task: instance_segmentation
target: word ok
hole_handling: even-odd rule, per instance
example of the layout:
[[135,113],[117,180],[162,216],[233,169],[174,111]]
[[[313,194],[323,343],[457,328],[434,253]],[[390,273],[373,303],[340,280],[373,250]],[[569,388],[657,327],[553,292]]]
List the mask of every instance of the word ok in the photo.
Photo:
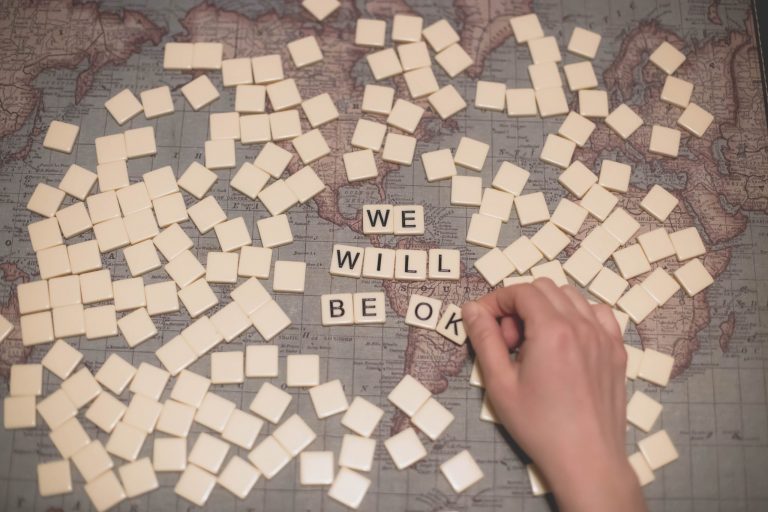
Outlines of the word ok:
[[442,300],[415,294],[411,294],[405,322],[409,326],[419,327],[435,331],[458,345],[462,345],[467,338],[461,314],[461,309],[453,304],[448,304],[441,316]]
[[434,249],[428,250],[393,249],[370,247],[362,248],[351,246],[336,244],[333,248],[329,272],[332,275],[357,278],[361,277],[376,279],[391,279],[411,281],[423,281],[427,279],[442,280],[458,280],[460,276],[461,264],[460,251],[453,249]]
[[423,206],[417,205],[406,205],[402,206],[384,205],[364,205],[363,210],[363,234],[370,234],[418,235],[424,235],[425,230],[424,211]]

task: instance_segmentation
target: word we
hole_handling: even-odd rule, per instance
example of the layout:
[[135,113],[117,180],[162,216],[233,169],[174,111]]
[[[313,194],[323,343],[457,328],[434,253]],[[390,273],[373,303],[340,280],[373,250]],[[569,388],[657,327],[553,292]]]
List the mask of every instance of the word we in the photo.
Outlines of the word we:
[[364,205],[363,210],[363,234],[370,234],[418,235],[423,235],[425,231],[424,212],[423,206],[417,205],[402,205],[398,206],[388,205]]

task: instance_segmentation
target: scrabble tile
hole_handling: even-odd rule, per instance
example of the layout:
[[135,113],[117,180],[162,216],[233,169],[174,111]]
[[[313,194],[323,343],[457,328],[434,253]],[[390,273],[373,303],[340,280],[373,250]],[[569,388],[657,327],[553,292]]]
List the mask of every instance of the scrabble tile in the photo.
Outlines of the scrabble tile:
[[252,465],[243,459],[235,455],[229,461],[222,471],[217,480],[217,483],[242,500],[246,498],[262,474]]
[[663,306],[680,288],[679,283],[662,268],[657,268],[639,284],[650,294],[659,306]]
[[315,128],[334,120],[338,119],[339,113],[335,104],[331,96],[327,93],[323,93],[307,100],[304,100],[301,105],[305,115],[311,126]]
[[[198,202],[188,208],[188,215],[202,235],[217,225],[226,221],[227,218],[225,213],[214,196],[210,195]],[[234,224],[230,227],[235,228]]]
[[623,249],[617,250],[612,256],[617,267],[624,278],[629,279],[650,271],[651,269],[650,264],[640,244],[634,244]]
[[677,255],[678,261],[685,261],[695,257],[701,256],[706,253],[706,249],[699,233],[695,227],[690,227],[672,233],[669,235]]
[[314,129],[295,138],[292,142],[294,148],[304,164],[309,164],[322,157],[330,154],[330,150],[320,130]]
[[431,392],[417,380],[408,374],[406,374],[390,393],[387,398],[393,404],[409,416],[413,416],[416,412],[431,396]]
[[534,89],[537,90],[551,88],[562,87],[562,81],[557,64],[553,62],[549,62],[547,63],[533,64],[528,66],[528,72]]
[[413,205],[407,206],[399,205],[394,207],[393,211],[394,221],[394,235],[423,235],[425,230],[424,215],[424,208],[420,205]]
[[278,377],[278,347],[275,345],[249,345],[246,347],[245,362],[245,373],[246,377]]
[[563,270],[577,282],[585,288],[589,283],[599,272],[602,268],[602,263],[584,248],[578,248],[563,264]]
[[424,403],[412,417],[412,423],[423,433],[432,440],[436,441],[454,420],[454,415],[434,398],[430,398]]
[[460,251],[451,249],[431,249],[428,251],[429,265],[429,278],[437,280],[460,280],[461,259],[461,255]]
[[519,89],[507,89],[506,94],[506,102],[507,114],[511,117],[519,117],[538,116],[538,111],[535,90],[527,88]]
[[506,104],[507,89],[505,84],[501,82],[493,82],[479,80],[476,85],[475,106],[477,109],[496,111],[500,112],[504,111]]
[[439,321],[435,330],[440,334],[454,343],[458,345],[463,345],[467,338],[461,316],[461,309],[457,306],[453,304],[448,304],[445,309]]
[[118,327],[115,306],[111,305],[105,305],[103,306],[88,308],[84,310],[85,333],[86,339],[93,339],[117,336],[118,332]]
[[[142,105],[133,93],[128,89],[123,89],[122,91],[113,96],[105,102],[104,106],[120,126],[140,113],[143,109]],[[168,51],[166,45],[166,52]]]
[[575,27],[572,33],[567,47],[568,51],[577,55],[590,59],[594,59],[597,53],[601,40],[601,35],[597,33],[579,27]]
[[639,127],[643,125],[643,121],[641,117],[636,114],[632,109],[625,104],[622,104],[611,112],[605,119],[606,124],[625,140],[631,136]]
[[484,164],[490,147],[489,145],[480,141],[467,137],[462,137],[459,142],[454,158],[456,164],[469,169],[477,171],[482,170]]
[[[216,352],[211,354],[211,382],[214,384],[227,384],[240,383],[244,382],[244,353],[236,351],[229,351],[225,352]],[[238,305],[234,304],[235,308]]]
[[132,461],[136,460],[143,444],[146,438],[147,434],[139,429],[131,426],[123,422],[119,422],[113,430],[105,447],[108,452],[127,461]]
[[672,462],[678,458],[678,453],[666,430],[661,430],[637,442],[638,446],[642,454],[651,470],[656,470]]
[[261,279],[268,279],[271,267],[272,249],[260,247],[245,246],[240,249],[239,261],[237,268],[237,275],[245,277],[255,277]]
[[83,358],[83,354],[63,340],[57,340],[47,352],[41,362],[44,367],[62,380],[66,379]]
[[260,307],[250,315],[250,319],[261,336],[265,341],[269,341],[285,329],[290,326],[291,321],[277,302],[270,300]]
[[242,193],[251,199],[255,199],[270,179],[270,175],[255,166],[249,162],[244,162],[240,168],[230,181],[230,186],[234,189]]
[[579,113],[583,116],[589,118],[606,118],[609,114],[609,108],[607,92],[601,90],[583,89],[578,91]]
[[50,297],[50,304],[52,308],[81,303],[81,298],[79,280],[78,276],[69,275],[55,278],[48,280],[48,285]]
[[657,66],[663,71],[669,75],[673,74],[686,59],[685,55],[678,50],[668,42],[664,41],[657,48],[650,56],[649,60]]
[[426,109],[402,99],[397,99],[387,119],[387,124],[394,126],[408,133],[414,133]]
[[132,380],[136,373],[136,368],[117,354],[112,353],[105,361],[95,375],[96,381],[116,395],[120,395]]
[[222,65],[223,45],[222,43],[210,42],[194,42],[192,69],[221,69]]
[[347,410],[341,420],[341,424],[360,435],[366,437],[370,436],[376,428],[384,413],[384,411],[378,407],[361,397],[355,397]]
[[654,263],[675,254],[675,250],[665,228],[658,228],[651,231],[638,235],[637,239],[645,254],[649,262]]
[[306,263],[297,261],[287,261],[277,260],[274,266],[273,291],[278,292],[282,292],[303,293],[305,285]]
[[629,315],[635,323],[640,323],[652,312],[656,309],[657,303],[649,293],[639,285],[634,285],[617,302],[618,307]]
[[46,423],[49,428],[53,430],[77,414],[77,407],[68,396],[66,392],[62,389],[58,389],[38,402],[37,407],[37,411]]
[[365,149],[370,149],[374,151],[379,151],[386,133],[386,125],[360,118],[358,121],[350,143],[355,147]]
[[156,350],[155,354],[160,362],[171,375],[176,375],[182,370],[194,362],[197,358],[197,354],[188,345],[182,336],[176,336]]
[[275,476],[291,459],[291,454],[287,452],[273,436],[268,436],[259,443],[248,455],[249,460],[262,474],[268,480]]
[[612,235],[602,226],[598,225],[582,240],[580,247],[585,249],[603,264],[618,248],[620,244],[618,240]]
[[180,372],[171,391],[170,398],[178,402],[189,405],[197,409],[200,406],[211,384],[211,380],[196,373],[183,369]]
[[514,264],[497,248],[493,248],[474,263],[474,267],[486,280],[493,287],[515,270]]
[[325,185],[314,170],[310,166],[306,166],[293,174],[285,180],[285,183],[293,194],[299,200],[300,204],[308,201],[318,194],[325,190]]
[[431,67],[431,59],[428,48],[425,42],[418,40],[404,44],[397,45],[398,56],[404,71],[406,72],[418,69]]
[[674,358],[671,356],[652,349],[644,349],[643,356],[637,373],[637,377],[660,386],[667,386],[674,366]]
[[218,299],[208,283],[203,277],[182,288],[178,292],[178,296],[192,318],[194,318],[207,311],[218,303]]
[[574,236],[578,233],[588,213],[584,208],[566,198],[562,198],[555,209],[551,217],[551,222],[563,231]]
[[110,190],[89,196],[86,200],[88,210],[92,223],[95,225],[105,221],[115,219],[121,217],[121,212],[116,193]]
[[358,18],[356,23],[355,38],[354,43],[359,46],[376,47],[384,47],[385,43],[386,21],[372,19]]
[[467,234],[466,241],[472,244],[490,248],[496,247],[502,223],[500,219],[479,214],[473,214],[471,218]]
[[233,140],[207,140],[204,145],[205,161],[205,166],[212,170],[233,168],[236,164],[235,148]]
[[230,448],[229,444],[205,432],[201,432],[198,436],[189,454],[188,462],[197,466],[214,474],[218,472]]
[[568,113],[568,105],[563,88],[559,86],[554,87],[548,87],[535,90],[535,94],[538,111],[542,117],[549,117]]
[[281,56],[278,54],[266,55],[251,58],[252,63],[253,75],[255,84],[265,84],[279,81],[284,79],[284,73]]
[[580,205],[588,211],[593,216],[603,222],[613,210],[618,202],[618,198],[613,194],[598,184],[593,184],[581,200]]
[[29,235],[33,250],[37,252],[54,246],[63,244],[63,240],[59,226],[58,220],[54,217],[31,223],[28,226]]
[[204,397],[194,417],[194,421],[215,431],[221,433],[226,425],[230,416],[236,407],[235,403],[225,399],[209,391]]
[[282,214],[272,217],[270,217],[257,221],[257,227],[262,244],[265,248],[273,248],[288,244],[293,242],[293,236],[286,214]]
[[162,86],[155,88],[140,92],[141,101],[146,119],[150,119],[173,113],[174,109],[173,101],[171,97],[169,86]]
[[141,394],[153,400],[158,400],[164,389],[170,377],[168,372],[158,367],[142,361],[130,384],[129,390],[133,393]]
[[280,177],[292,159],[292,154],[288,151],[273,143],[269,142],[264,146],[254,162],[256,167],[266,172],[276,179]]
[[636,390],[627,404],[627,421],[644,432],[649,432],[661,413],[663,406],[658,402],[641,391]]
[[442,301],[428,297],[423,296],[416,294],[412,294],[410,298],[407,315],[405,321],[406,325],[421,327],[426,329],[435,330],[439,318],[439,313],[442,305]]
[[131,244],[136,244],[140,242],[155,237],[159,232],[158,226],[151,209],[146,209],[135,212],[125,216],[123,219],[125,229]]
[[190,105],[195,112],[208,105],[219,98],[220,94],[207,75],[200,75],[180,88],[182,94]]
[[674,276],[678,281],[689,296],[693,296],[702,291],[714,283],[714,279],[706,268],[699,259],[692,259],[675,271]]
[[462,493],[468,488],[476,483],[483,478],[484,474],[468,450],[463,450],[440,465],[440,469],[456,493]]
[[271,297],[262,284],[256,278],[250,278],[233,290],[230,294],[232,298],[241,308],[247,314],[251,314],[271,300]]
[[[156,425],[156,430],[173,436],[186,438],[193,421],[195,413],[195,408],[186,404],[183,404],[167,398],[163,405],[163,409]],[[179,469],[173,469],[177,471],[182,470],[184,466]],[[184,464],[186,464],[186,455],[184,458]],[[186,439],[185,440],[185,448],[186,450]],[[175,466],[179,466],[178,462]]]
[[468,68],[473,64],[473,60],[467,53],[460,44],[456,43],[449,46],[436,54],[435,59],[444,70],[449,77],[453,78]]
[[370,485],[371,480],[347,468],[342,467],[339,470],[328,492],[329,497],[350,508],[357,509],[360,505]]
[[395,92],[392,87],[369,84],[365,86],[361,110],[365,112],[376,114],[387,115],[391,112]]
[[159,486],[155,473],[149,458],[145,457],[132,463],[126,464],[117,469],[124,488],[126,497],[131,498],[150,492],[158,488]]
[[80,127],[76,125],[53,120],[49,126],[43,141],[43,147],[49,149],[65,153],[71,153],[78,135]]
[[120,160],[97,165],[97,174],[100,192],[120,189],[129,185],[127,166],[125,160]]
[[431,182],[449,178],[455,176],[457,173],[451,150],[446,148],[434,151],[422,153],[421,157],[427,180]]
[[229,252],[237,250],[244,246],[251,244],[251,236],[243,218],[237,217],[232,219],[224,221],[213,226],[222,251]]
[[319,364],[320,366],[319,356],[315,354],[288,355],[286,359],[287,366],[286,385],[290,387],[313,387],[319,385],[320,380],[319,373]]
[[63,201],[65,195],[64,191],[50,186],[44,183],[38,183],[26,206],[28,210],[46,217],[53,217]]
[[113,294],[116,311],[123,311],[130,310],[146,306],[146,300],[142,278],[136,278],[113,281]]
[[267,84],[266,88],[266,93],[275,112],[298,106],[302,101],[301,96],[299,92],[294,79],[291,78]]
[[548,483],[538,469],[532,464],[528,464],[526,467],[531,486],[532,494],[535,496],[541,496],[550,492]]
[[175,493],[196,505],[201,507],[205,505],[216,483],[216,476],[190,463],[183,471],[174,489]]
[[[461,206],[480,206],[483,194],[482,187],[482,180],[480,177],[464,176],[457,176],[453,175],[451,179],[451,204]],[[449,152],[450,164],[454,164],[449,150],[444,150]],[[435,181],[429,179],[428,177],[428,181]],[[422,153],[422,158],[425,156]]]
[[178,192],[154,200],[152,202],[159,227],[164,228],[170,225],[186,221],[189,218],[187,210],[182,194]]
[[187,440],[183,438],[169,437],[171,438],[163,438],[155,437],[153,447],[153,457],[152,461],[153,469],[158,472],[179,471],[183,471],[186,467],[186,462]]
[[80,304],[71,304],[73,305],[63,306],[52,310],[54,329],[57,338],[61,338],[73,336],[79,336],[85,334],[84,307]]
[[525,43],[533,39],[545,37],[538,18],[536,14],[532,13],[524,15],[512,17],[510,19],[510,23],[516,40],[518,44]]
[[87,483],[113,467],[113,462],[103,445],[99,440],[94,440],[87,445],[72,456],[71,459],[74,464]]
[[512,194],[499,190],[491,188],[486,188],[483,193],[479,211],[479,214],[500,219],[503,222],[508,222],[515,198]]
[[629,463],[638,479],[638,481],[641,487],[645,486],[654,481],[655,479],[653,472],[641,452],[636,452],[631,455],[628,458]]
[[20,283],[17,287],[17,292],[20,314],[26,314],[33,313],[47,310],[51,308],[49,289],[47,280],[41,280],[24,283]]
[[348,403],[340,380],[337,379],[308,389],[316,413],[319,419],[323,419],[345,411],[348,407]]
[[302,6],[310,12],[318,21],[322,21],[339,8],[340,4],[339,0],[302,0]]
[[42,394],[42,364],[12,364],[10,369],[9,390],[9,395],[14,396],[38,396]]
[[73,197],[82,201],[86,199],[97,179],[96,174],[76,164],[71,164],[59,184],[59,189],[65,192]]
[[51,312],[46,311],[27,315],[20,316],[20,323],[22,335],[22,342],[24,346],[29,346],[54,341],[54,333]]
[[408,428],[384,441],[384,445],[391,458],[396,467],[400,470],[406,469],[420,460],[427,456],[427,452],[413,428]]
[[394,14],[391,36],[394,42],[415,42],[421,40],[422,35],[423,17],[401,14]]
[[235,283],[237,279],[238,257],[237,253],[210,252],[207,254],[206,277],[207,282],[224,283]]
[[503,255],[513,264],[516,271],[521,274],[526,272],[543,258],[543,255],[527,236],[522,236],[513,242],[503,251]]
[[231,59],[225,59],[221,61],[222,83],[224,87],[231,87],[244,84],[253,84],[252,70],[250,58],[235,58]]
[[[92,403],[87,410],[84,417],[106,433],[111,433],[117,423],[122,419],[127,409],[125,405],[109,393],[101,393]],[[71,419],[77,421],[73,418]]]
[[193,254],[189,250],[185,250],[164,266],[168,274],[180,288],[184,288],[205,274],[205,269]]
[[713,115],[691,101],[685,109],[676,123],[697,137],[702,137],[714,119]]
[[563,67],[570,90],[573,91],[596,88],[598,85],[597,79],[591,62],[586,61],[585,61],[564,65]]
[[[554,260],[536,265],[531,268],[532,277],[528,281],[528,278],[521,282],[531,282],[535,279],[546,277],[553,281],[558,286],[563,286],[569,284],[561,263],[557,260]],[[508,280],[515,278],[506,278],[504,284],[505,286],[509,285]]]
[[238,112],[216,112],[209,115],[209,136],[211,140],[231,139],[236,140],[240,140],[240,117]]
[[136,158],[155,155],[157,152],[154,129],[152,126],[138,128],[124,131],[126,158]]
[[486,392],[483,397],[480,414],[480,419],[483,421],[499,424],[500,422]]
[[636,379],[643,359],[644,351],[635,347],[625,343],[624,347],[627,353],[626,377],[630,379]]
[[[235,111],[244,114],[262,113],[265,112],[266,87],[262,85],[237,85],[235,96]],[[241,138],[243,138],[242,120],[244,116],[241,115]]]
[[590,292],[604,302],[613,306],[629,286],[627,281],[607,267],[604,267],[597,275],[591,283],[589,287]]
[[451,45],[459,42],[459,36],[450,24],[446,19],[441,19],[422,29],[422,35],[435,52],[440,52]]
[[534,235],[531,237],[531,241],[544,256],[549,260],[556,258],[558,254],[568,246],[571,240],[568,236],[564,233],[552,222],[548,222]]
[[367,61],[374,79],[378,81],[400,74],[403,72],[400,62],[394,49],[388,48],[367,55]]
[[363,471],[371,471],[376,445],[376,440],[354,435],[344,434],[338,461],[340,467]]
[[666,77],[664,85],[661,92],[661,100],[679,107],[682,108],[686,108],[690,102],[690,100],[693,90],[693,84],[684,80],[675,77],[670,75]]
[[300,466],[299,475],[299,480],[302,485],[316,486],[317,485],[328,485],[332,483],[334,476],[334,457],[332,451],[305,451],[300,454],[299,459]]
[[248,450],[252,449],[254,443],[264,423],[261,419],[238,409],[234,409],[222,433],[222,439]]
[[289,418],[273,432],[273,436],[284,449],[292,456],[296,456],[315,440],[316,435],[298,414],[295,414]]
[[681,134],[679,130],[668,128],[662,126],[654,125],[652,129],[649,151],[658,154],[677,158],[679,149]]
[[101,268],[102,264],[100,252],[97,240],[91,240],[67,246],[68,257],[71,264],[71,271],[75,274],[80,274],[97,270]]
[[365,150],[355,151],[343,154],[343,159],[348,181],[351,182],[359,181],[376,177],[378,173],[372,149],[363,149]]
[[629,187],[631,172],[631,166],[610,160],[602,160],[600,174],[598,183],[608,190],[625,193],[628,191]]
[[211,188],[218,178],[215,173],[210,171],[197,162],[192,162],[179,179],[178,183],[180,187],[188,192],[198,199],[201,199]]
[[78,202],[56,212],[56,217],[59,223],[62,235],[66,238],[70,238],[89,230],[93,227],[84,203]]
[[497,189],[507,192],[516,196],[520,195],[530,175],[528,171],[506,161],[500,165],[499,169],[493,179],[492,186]]
[[70,467],[68,460],[56,460],[50,462],[38,464],[37,470],[38,491],[41,497],[46,497],[68,493],[72,493],[72,485]]
[[122,251],[132,276],[136,277],[153,270],[159,268],[161,264],[153,243],[150,239],[144,241],[126,248]]
[[519,221],[521,226],[539,223],[547,221],[550,217],[547,205],[544,196],[542,192],[537,192],[521,195],[516,197],[514,202]]
[[568,115],[563,123],[560,127],[558,133],[564,137],[576,143],[579,147],[583,147],[586,143],[596,127],[595,123],[577,113],[572,111]]
[[428,96],[428,101],[433,110],[439,115],[442,120],[446,120],[461,111],[466,109],[467,105],[463,98],[453,85],[449,84],[444,86],[437,91]]
[[573,141],[554,134],[548,134],[540,155],[540,159],[551,164],[564,169],[569,167],[576,145]]
[[250,404],[249,409],[256,414],[274,424],[279,422],[291,400],[292,396],[284,391],[268,382],[264,382]]
[[301,68],[306,66],[323,60],[323,55],[315,36],[308,36],[288,42],[287,47],[296,68]]
[[548,36],[535,39],[532,39],[527,42],[530,53],[534,64],[546,62],[560,62],[562,59],[556,38],[552,36]]

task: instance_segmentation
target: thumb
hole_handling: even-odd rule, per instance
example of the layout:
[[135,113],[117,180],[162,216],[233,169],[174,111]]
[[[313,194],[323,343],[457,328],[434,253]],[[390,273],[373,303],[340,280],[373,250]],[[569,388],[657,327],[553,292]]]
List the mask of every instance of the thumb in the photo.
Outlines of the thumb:
[[509,349],[504,340],[500,326],[494,315],[480,303],[473,301],[462,306],[462,316],[464,325],[471,343],[476,353],[483,375],[487,389],[501,385],[508,390],[513,384],[517,371],[517,365],[510,360]]

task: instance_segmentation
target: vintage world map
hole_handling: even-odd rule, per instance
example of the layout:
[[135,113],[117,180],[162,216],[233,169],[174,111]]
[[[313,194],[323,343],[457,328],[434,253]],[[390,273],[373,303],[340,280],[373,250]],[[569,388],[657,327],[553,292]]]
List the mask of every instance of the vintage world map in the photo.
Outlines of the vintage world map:
[[[119,129],[103,107],[105,100],[126,87],[136,92],[166,83],[174,92],[176,114],[155,120],[133,119],[131,127],[153,124],[158,141],[158,155],[129,162],[131,177],[168,164],[179,174],[194,160],[201,160],[209,112],[233,109],[234,91],[225,89],[221,99],[199,112],[192,111],[177,90],[193,76],[161,69],[165,41],[222,41],[226,57],[280,53],[288,63],[287,41],[314,34],[324,53],[323,63],[292,71],[304,99],[328,91],[337,104],[341,119],[322,128],[333,154],[312,165],[328,187],[309,204],[289,212],[296,242],[279,249],[279,258],[307,261],[307,293],[276,296],[294,322],[277,340],[282,353],[321,353],[323,378],[341,378],[348,396],[361,395],[387,408],[379,439],[402,429],[409,419],[386,404],[386,394],[406,372],[418,376],[458,418],[424,460],[405,472],[396,470],[380,442],[363,510],[547,510],[551,503],[531,495],[524,463],[501,430],[479,419],[481,391],[467,385],[472,355],[432,332],[408,327],[403,322],[411,292],[460,304],[487,291],[487,284],[471,267],[483,251],[464,242],[471,210],[450,205],[450,182],[427,184],[419,158],[408,168],[380,162],[376,182],[348,184],[341,161],[359,115],[364,84],[373,81],[365,61],[366,49],[353,44],[357,17],[391,18],[395,13],[418,13],[429,23],[445,17],[456,27],[475,64],[452,82],[471,105],[477,79],[506,82],[509,87],[528,87],[529,51],[512,38],[508,17],[536,11],[547,34],[555,35],[563,49],[574,26],[589,28],[604,36],[595,64],[601,88],[607,89],[612,108],[625,101],[642,116],[646,124],[626,142],[600,122],[588,145],[574,156],[595,170],[605,157],[633,165],[633,185],[620,204],[649,225],[652,221],[637,205],[651,184],[660,183],[682,201],[665,225],[670,230],[696,225],[708,246],[705,264],[717,279],[713,287],[691,299],[681,294],[625,336],[628,343],[674,354],[674,379],[666,389],[631,381],[665,405],[661,422],[680,451],[680,459],[663,470],[645,490],[651,510],[768,510],[768,229],[768,140],[764,87],[752,9],[748,0],[582,0],[574,3],[551,0],[396,0],[348,1],[321,25],[295,2],[100,1],[94,2],[5,0],[0,9],[0,312],[18,326],[17,285],[38,278],[37,266],[26,227],[35,217],[24,206],[38,181],[56,185],[71,162],[95,169],[93,138]],[[543,190],[551,206],[564,195],[555,170],[538,159],[545,135],[556,130],[562,119],[520,119],[470,108],[445,122],[428,110],[419,127],[417,153],[455,146],[463,134],[492,144],[482,175],[486,187],[501,162],[508,160],[532,171],[527,191]],[[328,275],[328,263],[334,242],[417,248],[461,248],[464,263],[459,282],[357,281]],[[34,465],[57,455],[44,427],[30,430],[0,432],[0,507],[4,510],[73,510],[91,507],[79,483],[74,494],[46,499],[38,497]],[[679,159],[661,158],[647,152],[651,124],[673,124],[680,110],[658,100],[664,76],[648,62],[648,55],[663,41],[671,41],[688,55],[677,76],[695,83],[694,100],[715,115],[715,122],[702,138],[684,136]],[[337,510],[323,490],[298,487],[296,463],[270,481],[260,480],[244,504],[217,487],[207,505],[211,510]],[[389,306],[385,326],[320,327],[319,294],[378,290],[384,288]],[[373,203],[424,204],[427,222],[426,235],[417,239],[365,237],[361,228],[360,206]],[[186,314],[158,317],[159,336],[131,351],[119,337],[98,341],[73,340],[94,372],[112,351],[132,362],[155,361],[154,351],[189,322]],[[455,496],[436,467],[463,447],[471,449],[486,477],[463,495]],[[229,213],[244,216],[258,243],[255,221],[268,215],[264,208],[228,187],[228,171],[222,172],[212,192]],[[47,347],[23,348],[18,328],[0,347],[0,395],[6,395],[9,367],[18,362],[39,362]],[[191,506],[172,492],[178,474],[165,474],[157,492],[121,505],[126,510],[186,510]],[[292,405],[318,433],[317,447],[337,450],[344,432],[337,419],[317,423],[307,393],[297,393]],[[71,156],[42,149],[42,137],[52,119],[81,125],[80,138]],[[218,392],[246,408],[259,384],[253,379],[240,386],[219,386]],[[217,248],[216,238],[186,226],[200,257]],[[120,251],[107,256],[114,278],[129,277]],[[222,349],[230,351],[261,340],[253,330]],[[516,223],[508,223],[498,244],[503,247],[522,233]],[[261,146],[238,146],[238,163],[254,159]],[[401,77],[391,80],[401,97],[410,97]],[[209,362],[203,357],[192,369],[207,375]],[[58,387],[57,379],[46,372],[46,389]],[[628,431],[627,446],[635,444],[637,433]],[[90,437],[106,438],[87,424]],[[218,72],[210,76],[222,91]],[[162,278],[159,270],[144,281]],[[451,80],[439,71],[441,85]]]

